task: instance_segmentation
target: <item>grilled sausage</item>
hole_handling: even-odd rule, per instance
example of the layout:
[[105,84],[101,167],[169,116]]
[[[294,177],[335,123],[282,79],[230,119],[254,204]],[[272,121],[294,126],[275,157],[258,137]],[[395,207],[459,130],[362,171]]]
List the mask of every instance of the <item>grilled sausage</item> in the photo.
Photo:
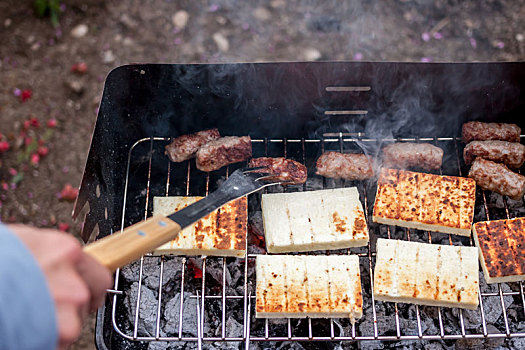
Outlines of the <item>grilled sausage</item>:
[[229,136],[217,139],[206,144],[197,151],[196,158],[196,165],[199,170],[209,172],[219,169],[227,165],[247,160],[252,156],[252,150],[251,139],[249,136],[237,137]]
[[473,163],[468,175],[469,177],[474,179],[481,188],[505,195],[515,200],[518,200],[522,199],[525,193],[525,176],[513,172],[504,165],[480,158],[476,158]]
[[473,121],[471,122],[463,123],[462,132],[462,140],[466,143],[477,140],[499,140],[513,142],[519,142],[520,140],[521,129],[516,124],[498,123],[488,123]]
[[383,166],[391,168],[397,168],[406,169],[411,167],[415,167],[430,170],[435,170],[440,168],[442,164],[443,150],[440,148],[428,143],[394,143],[383,148]]
[[165,152],[172,162],[180,162],[194,157],[199,148],[211,141],[220,138],[220,134],[218,129],[210,129],[197,132],[198,133],[183,135],[174,139],[170,144],[165,147]]
[[271,177],[269,180],[285,182],[289,184],[302,184],[306,182],[307,178],[307,168],[302,164],[293,160],[280,157],[279,158],[262,157],[250,159],[249,167],[265,167],[257,172],[267,172],[277,175]]
[[327,177],[336,179],[355,180],[362,180],[370,178],[374,176],[374,171],[371,163],[366,155],[362,154],[344,154],[337,152],[325,152],[318,158],[316,166],[317,166],[317,174]]
[[503,163],[509,167],[514,168],[520,168],[525,161],[525,146],[519,143],[495,140],[489,141],[473,141],[467,144],[463,151],[464,159],[466,164],[470,164],[477,157],[479,157],[499,163]]

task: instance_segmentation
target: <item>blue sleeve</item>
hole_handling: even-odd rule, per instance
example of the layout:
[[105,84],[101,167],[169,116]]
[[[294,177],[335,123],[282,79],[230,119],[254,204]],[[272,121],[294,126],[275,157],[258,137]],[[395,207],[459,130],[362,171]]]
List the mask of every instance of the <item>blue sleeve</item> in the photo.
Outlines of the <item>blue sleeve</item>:
[[11,233],[6,226],[0,225],[0,348],[8,350],[16,349],[41,350],[53,350],[57,347],[58,337],[57,324],[54,303],[42,271],[33,256],[20,239]]

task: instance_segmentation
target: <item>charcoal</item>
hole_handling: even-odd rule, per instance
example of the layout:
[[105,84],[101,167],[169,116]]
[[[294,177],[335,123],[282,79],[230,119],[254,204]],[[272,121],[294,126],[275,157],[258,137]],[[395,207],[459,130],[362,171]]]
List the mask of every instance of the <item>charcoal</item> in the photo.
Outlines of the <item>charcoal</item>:
[[[244,329],[242,323],[237,322],[234,318],[230,317],[226,320],[225,327],[225,333],[226,337],[242,337]],[[226,342],[224,343],[215,343],[216,347],[220,349],[240,349],[242,342]],[[216,336],[221,336],[222,327],[219,327],[216,331]]]
[[359,343],[359,349],[366,350],[384,349],[385,345],[385,343],[381,341],[363,341]]
[[433,341],[424,345],[424,349],[427,350],[441,350],[445,349],[442,344],[441,342],[437,341]]
[[[223,271],[223,259],[208,259],[207,262],[206,267],[206,271],[207,275],[210,275],[215,281],[219,285],[222,287]],[[225,280],[226,278],[226,285],[231,285],[231,277],[229,269],[226,269]]]
[[[483,297],[483,308],[486,322],[489,324],[494,324],[501,317],[503,313],[499,296]],[[470,329],[474,329],[479,328],[482,323],[481,312],[479,308],[476,310],[463,310],[463,313],[465,328]],[[487,285],[482,276],[480,276],[480,289],[486,293],[493,293],[498,292],[498,285],[496,284]],[[504,296],[503,298],[506,308],[509,308],[513,302],[512,296]],[[511,290],[507,284],[503,283],[501,286],[503,292],[510,292]],[[455,317],[459,317],[459,313],[458,309],[452,309],[452,313]]]
[[[197,336],[198,327],[197,318],[197,298],[192,298],[190,293],[184,293],[183,312],[183,325],[182,329],[183,333],[193,336]],[[173,298],[166,303],[163,315],[166,322],[163,330],[170,336],[178,336],[179,330],[180,295],[178,292]],[[205,332],[206,330],[206,322],[205,324]]]
[[511,347],[513,349],[525,349],[525,338],[515,338],[510,341]]
[[[139,336],[155,336],[157,303],[157,299],[154,291],[143,285],[142,284],[141,291],[138,324],[138,332]],[[132,323],[135,319],[135,315],[138,292],[139,284],[134,282],[126,293],[124,300],[129,317],[129,319]]]
[[[148,257],[150,256],[144,258],[143,263],[143,282],[145,286],[154,290],[158,290],[159,286],[160,266],[160,257]],[[163,287],[169,290],[176,284],[171,283],[181,272],[181,258],[175,258],[173,259],[167,259],[164,261],[163,274]],[[129,282],[138,282],[140,270],[140,261],[137,261],[121,269],[122,276]],[[162,291],[167,291],[166,289]]]

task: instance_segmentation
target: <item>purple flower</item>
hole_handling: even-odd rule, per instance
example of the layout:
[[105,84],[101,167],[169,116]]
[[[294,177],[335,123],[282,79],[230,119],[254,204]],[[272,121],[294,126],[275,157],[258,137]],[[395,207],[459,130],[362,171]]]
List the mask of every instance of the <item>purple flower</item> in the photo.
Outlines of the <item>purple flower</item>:
[[66,7],[65,3],[61,3],[59,7],[59,8],[61,12],[65,12],[66,11]]
[[211,12],[217,12],[215,11],[219,10],[220,6],[217,4],[213,4],[209,6],[208,11]]
[[243,23],[242,25],[242,29],[246,31],[246,29],[247,31],[250,27],[248,23]]
[[443,35],[439,32],[437,32],[433,34],[434,39],[439,40],[443,39]]
[[421,60],[421,62],[423,62],[427,63],[432,61],[433,60],[429,57],[422,57]]
[[422,36],[422,40],[426,42],[430,40],[430,34],[428,32],[424,32],[423,34],[422,32],[421,38]]
[[363,54],[361,52],[357,52],[354,56],[354,58],[353,56],[354,60],[362,60],[363,58]]
[[33,199],[33,193],[32,192],[28,192],[27,195],[27,197],[31,199],[32,197]]
[[477,47],[477,43],[476,39],[475,39],[471,37],[470,39],[469,37],[470,45],[473,47],[471,48],[475,48]]
[[19,96],[21,95],[21,90],[17,88],[16,87],[13,91],[13,94],[18,97]]
[[65,166],[62,168],[62,172],[64,173],[68,173],[69,171],[69,166]]
[[505,45],[502,41],[498,41],[496,44],[496,47],[499,49],[503,49]]
[[179,45],[183,43],[181,42],[183,42],[181,38],[177,38],[172,42],[176,45]]

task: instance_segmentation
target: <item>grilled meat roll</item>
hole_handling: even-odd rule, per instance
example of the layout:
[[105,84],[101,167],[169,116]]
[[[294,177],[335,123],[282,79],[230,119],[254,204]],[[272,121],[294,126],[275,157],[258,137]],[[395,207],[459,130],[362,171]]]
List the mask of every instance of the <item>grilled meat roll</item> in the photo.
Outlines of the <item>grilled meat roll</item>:
[[435,170],[441,167],[443,155],[443,150],[440,148],[428,143],[410,143],[394,143],[383,148],[383,166],[390,168],[397,168],[406,169],[411,167],[415,167],[427,170]]
[[250,136],[237,137],[231,136],[230,136],[217,139],[210,142],[201,147],[197,152],[196,157],[196,165],[199,170],[209,172],[219,169],[227,165],[247,160],[252,156],[252,148]]
[[213,129],[205,130],[192,134],[183,135],[173,140],[170,144],[165,147],[165,152],[172,162],[181,162],[188,159],[193,158],[200,147],[209,142],[220,138],[220,134],[217,128]]
[[336,179],[355,180],[362,180],[370,178],[374,176],[374,171],[371,163],[366,155],[362,154],[345,154],[337,152],[325,152],[318,158],[316,166],[317,166],[317,174],[327,177]]
[[481,188],[505,195],[515,200],[519,200],[522,199],[525,193],[525,177],[512,171],[504,165],[480,158],[476,158],[473,163],[468,175],[469,177],[474,179]]
[[489,141],[473,141],[467,144],[464,150],[464,159],[466,164],[472,163],[475,158],[479,157],[499,163],[503,163],[509,167],[514,168],[520,168],[525,161],[525,145],[515,142],[511,142],[495,140]]
[[473,121],[471,122],[463,123],[462,132],[462,140],[466,143],[477,140],[499,140],[513,142],[519,142],[520,140],[521,129],[516,124],[500,123],[488,123]]
[[276,158],[266,157],[252,158],[249,163],[249,167],[265,167],[257,172],[266,172],[274,174],[270,180],[287,182],[289,184],[302,184],[306,182],[307,178],[307,168],[302,164],[293,160],[280,157]]

